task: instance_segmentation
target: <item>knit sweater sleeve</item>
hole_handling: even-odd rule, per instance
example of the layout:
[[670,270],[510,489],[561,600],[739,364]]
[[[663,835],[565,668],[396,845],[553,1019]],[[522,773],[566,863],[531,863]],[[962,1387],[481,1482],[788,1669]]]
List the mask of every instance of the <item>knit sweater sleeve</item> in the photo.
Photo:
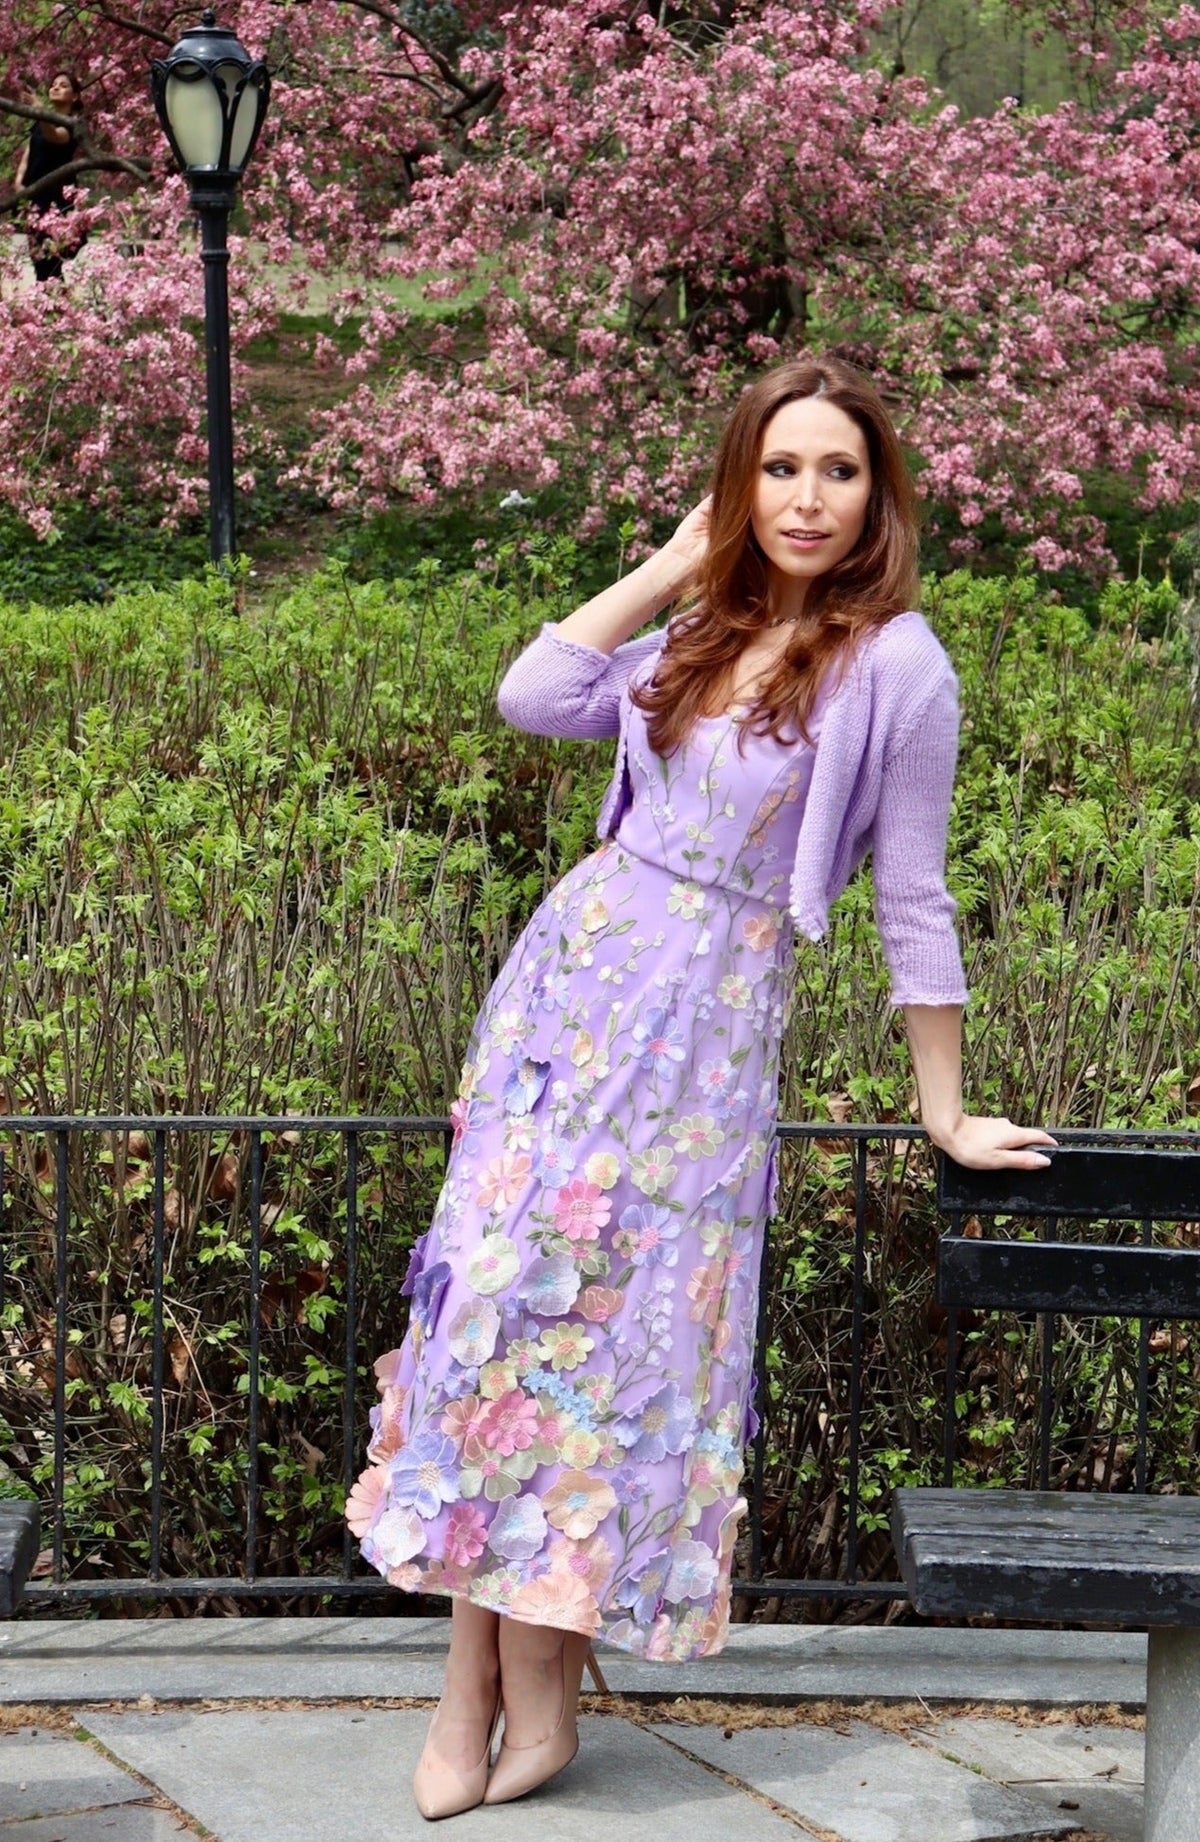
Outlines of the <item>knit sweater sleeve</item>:
[[654,655],[662,645],[664,634],[656,629],[625,643],[612,654],[562,637],[554,625],[547,623],[533,642],[517,657],[498,687],[497,704],[501,716],[513,726],[538,735],[579,739],[600,739],[620,734],[620,698],[637,666]]
[[946,838],[957,755],[958,707],[954,677],[948,670],[921,715],[885,759],[880,796],[872,830],[876,915],[893,983],[893,1004],[955,1005],[965,1003],[967,994],[954,923],[955,904],[945,887],[944,873]]

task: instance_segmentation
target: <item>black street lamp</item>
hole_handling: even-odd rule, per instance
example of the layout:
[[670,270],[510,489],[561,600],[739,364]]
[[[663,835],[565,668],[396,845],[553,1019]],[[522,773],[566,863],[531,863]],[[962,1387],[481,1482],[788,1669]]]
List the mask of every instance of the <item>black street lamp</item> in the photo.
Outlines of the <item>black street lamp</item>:
[[201,257],[204,265],[211,556],[217,564],[234,555],[234,489],[230,365],[227,227],[239,180],[251,156],[267,109],[271,81],[264,61],[252,59],[231,31],[218,26],[210,7],[165,58],[151,65],[150,86],[159,120],[189,185],[190,202],[201,223]]

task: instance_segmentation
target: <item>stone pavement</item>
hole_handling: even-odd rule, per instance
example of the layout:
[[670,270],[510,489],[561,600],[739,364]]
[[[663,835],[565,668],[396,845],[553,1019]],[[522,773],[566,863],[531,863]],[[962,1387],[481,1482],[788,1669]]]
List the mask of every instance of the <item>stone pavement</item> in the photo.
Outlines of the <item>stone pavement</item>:
[[[456,1818],[448,1842],[595,1842],[610,1815],[629,1842],[796,1842],[1040,1842],[1069,1837],[1140,1842],[1142,1736],[1112,1704],[1137,1704],[1144,1685],[1144,1639],[1102,1634],[739,1626],[724,1657],[696,1667],[643,1665],[610,1651],[600,1653],[617,1704],[605,1715],[600,1697],[586,1697],[580,1757],[556,1784],[514,1805]],[[204,1834],[218,1842],[354,1842],[383,1828],[400,1842],[428,1833],[409,1800],[408,1784],[429,1713],[377,1702],[436,1693],[445,1629],[443,1620],[334,1619],[55,1622],[27,1620],[0,1626],[0,1842],[184,1842]]]

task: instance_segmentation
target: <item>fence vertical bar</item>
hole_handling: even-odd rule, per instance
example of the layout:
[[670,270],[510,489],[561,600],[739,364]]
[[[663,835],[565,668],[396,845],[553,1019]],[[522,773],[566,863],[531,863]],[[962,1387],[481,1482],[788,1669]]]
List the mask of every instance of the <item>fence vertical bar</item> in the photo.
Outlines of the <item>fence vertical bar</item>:
[[[947,1308],[945,1321],[946,1337],[946,1377],[943,1431],[943,1487],[953,1488],[956,1445],[957,1399],[957,1309],[952,1306]],[[949,1217],[951,1235],[961,1236],[963,1232],[963,1214],[959,1211],[951,1211]]]
[[150,1577],[156,1581],[161,1578],[162,1458],[164,1423],[164,1339],[165,1143],[165,1134],[157,1129],[153,1134],[153,1222],[152,1335],[151,1507]]
[[857,1581],[861,1390],[861,1370],[865,1297],[865,1257],[868,1141],[862,1137],[854,1142],[855,1190],[855,1236],[854,1240],[850,1394],[849,1467],[847,1510],[847,1579],[851,1584]]
[[[1039,1314],[1038,1327],[1040,1354],[1041,1381],[1039,1404],[1038,1487],[1045,1492],[1050,1487],[1050,1465],[1053,1422],[1053,1374],[1054,1346],[1057,1323],[1055,1313]],[[1042,1239],[1046,1241],[1053,1239],[1058,1230],[1058,1217],[1048,1216],[1043,1224]]]
[[68,1157],[69,1140],[65,1129],[54,1133],[56,1173],[55,1227],[55,1419],[53,1563],[52,1580],[56,1585],[62,1582],[64,1550],[65,1493],[66,1387],[68,1236],[69,1216]]
[[765,1460],[767,1395],[766,1370],[768,1347],[768,1279],[770,1263],[771,1225],[769,1220],[764,1226],[763,1244],[760,1262],[755,1344],[755,1393],[754,1404],[757,1421],[753,1444],[751,1521],[751,1578],[755,1583],[763,1579],[763,1538],[762,1527]]
[[[359,1135],[350,1130],[345,1136],[346,1160],[346,1224],[345,1233],[346,1267],[345,1303],[346,1314],[343,1398],[343,1477],[345,1493],[349,1495],[355,1476],[354,1437],[356,1354],[358,1158]],[[348,1524],[343,1523],[343,1578],[352,1578],[354,1558],[354,1541]]]
[[1053,1422],[1053,1375],[1054,1349],[1057,1321],[1056,1314],[1046,1311],[1039,1316],[1039,1332],[1041,1381],[1039,1411],[1038,1488],[1043,1491],[1050,1489],[1050,1468]]
[[247,1436],[248,1443],[246,1552],[245,1577],[249,1582],[257,1579],[257,1548],[256,1544],[259,1480],[259,1382],[260,1360],[261,1280],[262,1129],[254,1128],[250,1135],[251,1198],[250,1207],[250,1254],[248,1415]]
[[[1145,1493],[1147,1484],[1148,1410],[1150,1334],[1150,1321],[1144,1317],[1139,1320],[1139,1344],[1137,1398],[1137,1424],[1135,1470],[1135,1491]],[[1153,1223],[1147,1220],[1142,1222],[1141,1237],[1143,1246],[1153,1245]]]

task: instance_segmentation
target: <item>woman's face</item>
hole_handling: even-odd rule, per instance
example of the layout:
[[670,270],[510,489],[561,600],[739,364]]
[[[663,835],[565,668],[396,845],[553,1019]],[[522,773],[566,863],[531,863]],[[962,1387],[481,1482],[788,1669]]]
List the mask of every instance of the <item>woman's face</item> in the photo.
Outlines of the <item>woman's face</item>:
[[74,82],[68,74],[58,73],[52,79],[48,93],[48,100],[55,111],[61,113],[70,113],[77,104],[77,96]]
[[856,421],[821,396],[788,401],[774,414],[764,431],[751,517],[752,530],[767,562],[773,611],[779,618],[790,618],[802,611],[808,583],[822,576],[854,548],[863,531],[872,482],[866,439]]

